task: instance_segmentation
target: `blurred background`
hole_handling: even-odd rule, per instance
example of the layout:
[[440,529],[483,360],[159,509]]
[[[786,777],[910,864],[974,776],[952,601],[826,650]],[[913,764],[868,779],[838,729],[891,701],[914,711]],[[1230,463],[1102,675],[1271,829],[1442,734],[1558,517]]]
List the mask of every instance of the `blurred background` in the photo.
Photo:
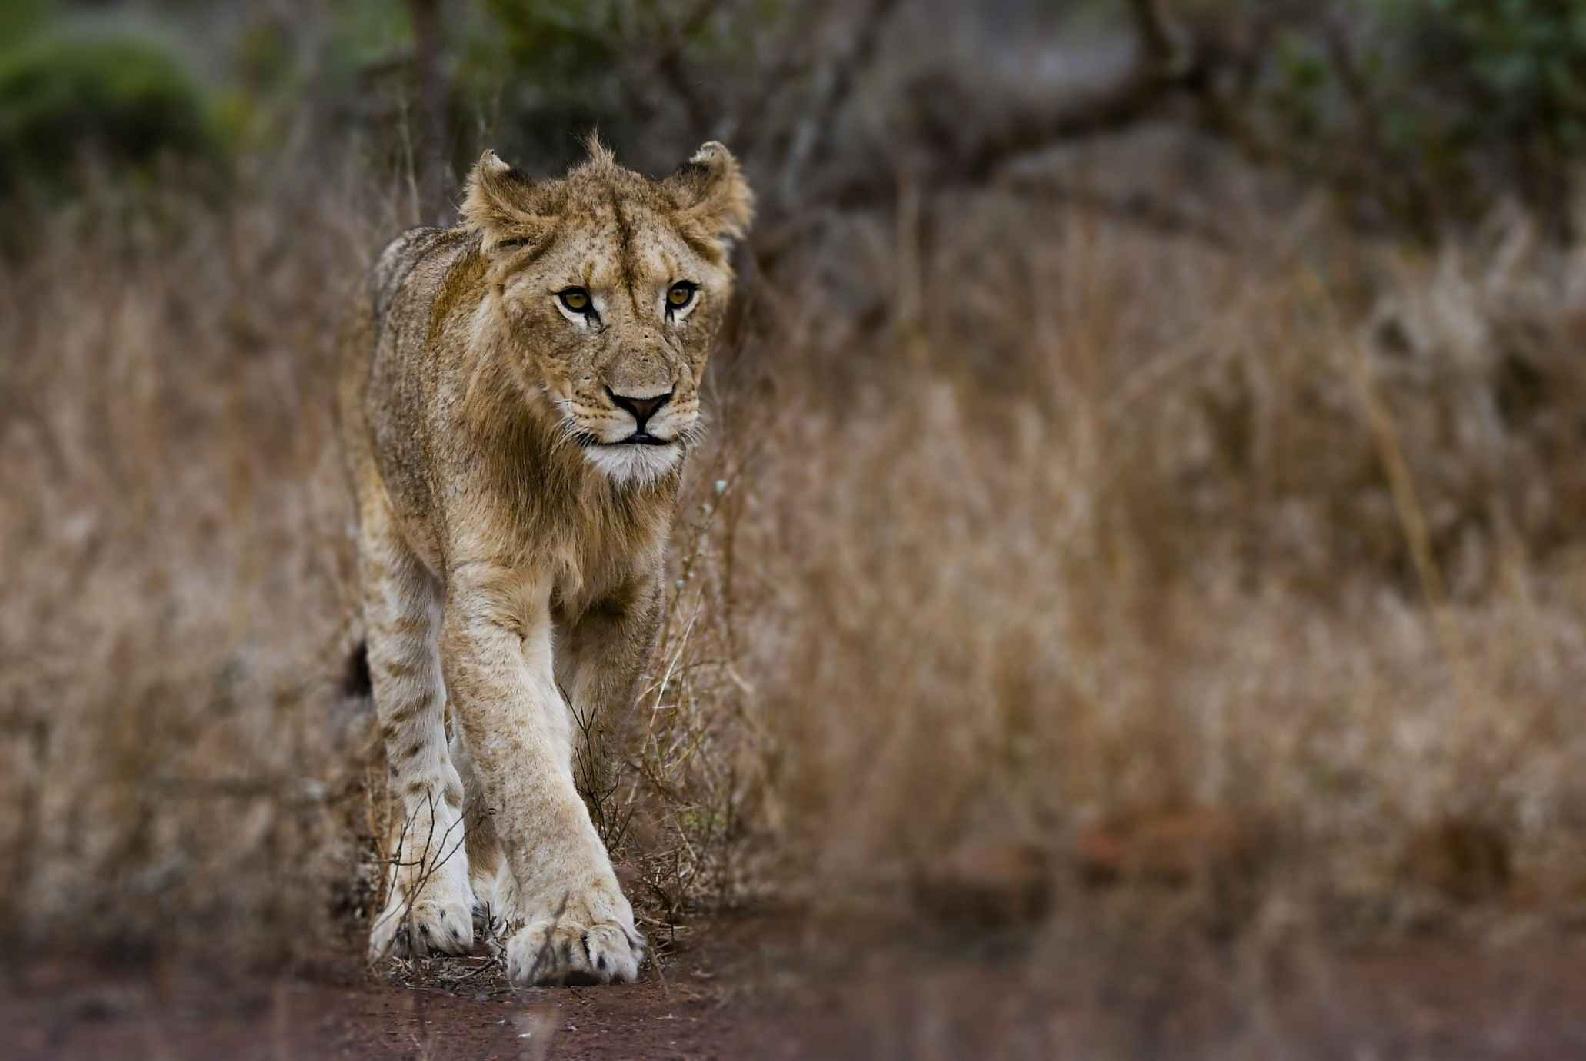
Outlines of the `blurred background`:
[[[113,967],[312,969],[356,967],[382,870],[383,756],[345,662],[357,638],[349,499],[335,441],[332,388],[340,327],[378,246],[403,227],[452,219],[458,181],[485,146],[532,174],[560,173],[595,128],[629,167],[663,175],[715,137],[743,159],[759,198],[757,225],[736,254],[740,291],[709,377],[711,440],[693,459],[673,542],[665,631],[629,733],[585,794],[666,970],[722,1015],[721,984],[767,983],[826,1016],[811,1026],[738,1022],[761,1046],[819,1029],[868,1056],[1578,1056],[1586,1047],[1586,725],[1586,243],[1586,9],[1570,0],[596,0],[93,2],[8,0],[0,19],[0,939],[18,961],[0,1012],[35,1014],[17,1049],[71,1053],[84,1021],[108,1035],[167,996],[137,988],[103,1013],[59,1001]],[[414,963],[403,976],[456,999],[455,965]],[[790,987],[755,962],[808,971]]]

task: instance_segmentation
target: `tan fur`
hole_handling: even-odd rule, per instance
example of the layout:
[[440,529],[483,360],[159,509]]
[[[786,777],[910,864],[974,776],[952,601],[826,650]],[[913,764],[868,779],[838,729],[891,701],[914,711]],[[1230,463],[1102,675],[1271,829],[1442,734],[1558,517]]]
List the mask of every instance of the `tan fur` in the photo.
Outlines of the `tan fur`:
[[[375,699],[404,816],[392,893],[371,934],[371,955],[468,950],[475,893],[509,923],[508,967],[514,979],[536,982],[633,980],[643,953],[632,914],[573,782],[574,710],[590,715],[627,709],[654,633],[657,587],[683,452],[698,433],[698,387],[733,284],[726,247],[749,223],[751,195],[731,154],[708,143],[676,175],[655,182],[626,170],[592,140],[589,159],[560,180],[533,182],[487,152],[469,178],[458,228],[410,230],[382,252],[347,355],[342,392],[345,444],[358,498],[361,568]],[[620,445],[636,433],[637,415],[612,399],[652,399],[669,393],[646,430],[667,445]],[[556,293],[574,287],[589,291],[599,322],[567,310]],[[687,314],[667,313],[666,291],[679,280],[698,285]],[[448,697],[456,725],[451,749],[444,728]]]

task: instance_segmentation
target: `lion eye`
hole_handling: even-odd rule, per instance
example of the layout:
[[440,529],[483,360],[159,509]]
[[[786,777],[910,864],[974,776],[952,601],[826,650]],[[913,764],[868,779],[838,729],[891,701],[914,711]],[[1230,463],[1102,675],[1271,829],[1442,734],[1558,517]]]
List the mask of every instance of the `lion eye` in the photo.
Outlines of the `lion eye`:
[[557,295],[563,306],[575,313],[586,314],[592,311],[592,301],[589,293],[586,289],[578,287],[570,287],[560,291]]
[[698,289],[698,285],[690,281],[679,281],[671,286],[667,293],[666,300],[669,312],[680,310],[687,307],[694,299]]

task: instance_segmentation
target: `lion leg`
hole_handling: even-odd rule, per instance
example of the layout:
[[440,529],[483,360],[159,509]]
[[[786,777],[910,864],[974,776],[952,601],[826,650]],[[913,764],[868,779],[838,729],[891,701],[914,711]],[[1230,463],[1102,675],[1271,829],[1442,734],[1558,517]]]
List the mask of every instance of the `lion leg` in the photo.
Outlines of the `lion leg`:
[[643,954],[633,915],[572,776],[572,719],[555,681],[548,590],[516,574],[480,563],[456,569],[449,586],[442,641],[446,681],[465,743],[472,752],[484,798],[490,810],[511,877],[511,904],[504,913],[510,932],[505,951],[511,979],[538,984],[633,981]]
[[361,513],[361,561],[370,670],[376,708],[384,738],[394,793],[402,806],[388,848],[394,856],[382,910],[372,925],[369,952],[373,960],[387,955],[420,956],[430,952],[465,953],[473,947],[472,898],[465,847],[462,783],[449,755],[444,724],[445,697],[437,648],[441,596],[436,582],[398,536],[382,506],[365,505]]
[[604,802],[615,788],[613,749],[623,747],[631,727],[638,680],[653,647],[659,623],[658,577],[648,575],[640,577],[570,627],[558,644],[558,663],[563,687],[569,691],[574,728],[574,764],[576,781],[596,809],[597,822],[604,820]]
[[506,911],[515,907],[513,881],[498,834],[494,814],[490,811],[477,766],[462,735],[462,727],[454,724],[450,746],[451,758],[462,780],[464,792],[464,817],[467,824],[466,849],[470,880],[476,903],[476,914],[482,916],[487,926],[501,926]]

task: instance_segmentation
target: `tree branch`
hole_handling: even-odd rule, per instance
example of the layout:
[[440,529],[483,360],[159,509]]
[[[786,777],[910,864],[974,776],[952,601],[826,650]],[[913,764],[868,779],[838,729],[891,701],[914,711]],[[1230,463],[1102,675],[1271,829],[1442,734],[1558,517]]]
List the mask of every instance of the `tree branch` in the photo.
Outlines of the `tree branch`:
[[1129,0],[1142,66],[1142,72],[1171,77],[1184,71],[1192,62],[1192,55],[1183,38],[1168,16],[1164,0]]
[[868,12],[858,20],[858,33],[851,47],[836,60],[824,68],[817,83],[816,99],[794,131],[782,172],[782,190],[785,196],[798,188],[803,173],[809,165],[818,164],[829,149],[833,127],[858,75],[873,59],[884,28],[897,4],[897,0],[872,0]]
[[[928,188],[984,184],[1012,160],[1063,143],[1124,130],[1159,112],[1204,79],[1202,64],[1166,17],[1163,0],[1129,0],[1137,43],[1135,61],[1118,80],[1055,106],[1023,107],[1010,103],[982,121],[966,122],[963,117],[971,96],[950,79],[939,75],[918,80],[913,91],[927,105],[916,118],[912,149],[906,147],[902,154],[911,160],[911,175]],[[890,203],[896,195],[897,180],[894,172],[874,168],[842,177],[806,196],[801,206],[857,209]]]

